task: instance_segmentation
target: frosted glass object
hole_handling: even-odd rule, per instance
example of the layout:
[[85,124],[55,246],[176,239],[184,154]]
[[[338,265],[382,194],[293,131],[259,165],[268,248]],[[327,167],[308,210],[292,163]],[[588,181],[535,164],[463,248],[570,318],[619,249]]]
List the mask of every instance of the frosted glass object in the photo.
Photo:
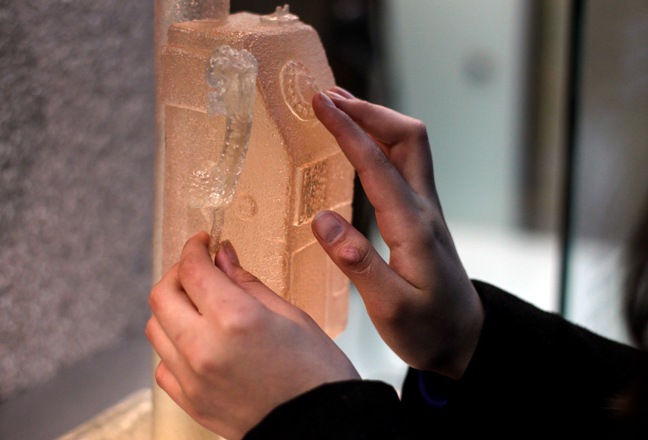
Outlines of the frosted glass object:
[[[268,26],[262,16],[243,12],[231,15],[225,20],[198,20],[171,25],[161,56],[165,151],[160,156],[163,160],[163,182],[161,220],[161,274],[177,261],[185,241],[199,230],[211,230],[215,207],[223,213],[217,221],[220,238],[230,240],[237,249],[242,265],[283,297],[305,310],[333,337],[345,328],[348,297],[348,281],[328,258],[314,238],[310,225],[315,214],[322,209],[334,209],[350,221],[353,184],[353,170],[333,138],[315,117],[310,103],[315,92],[334,86],[334,79],[317,33],[298,19],[279,26]],[[220,63],[227,64],[233,59],[257,64],[257,79],[253,86],[251,70],[242,69],[231,77],[234,81],[229,83],[213,69]],[[249,136],[248,151],[243,148]],[[251,86],[255,94],[247,94]]]
[[298,16],[291,14],[289,8],[287,4],[282,7],[278,6],[273,14],[264,15],[261,18],[262,23],[268,25],[281,25],[290,24],[299,20]]
[[[332,136],[315,117],[311,105],[312,95],[335,85],[334,79],[317,33],[284,8],[266,16],[241,12],[224,18],[195,20],[170,25],[159,54],[158,91],[158,129],[164,142],[158,143],[157,186],[155,278],[166,272],[177,260],[187,239],[201,230],[212,230],[213,240],[230,240],[236,248],[242,265],[281,296],[306,311],[333,338],[345,329],[348,306],[348,280],[329,259],[312,235],[311,222],[316,213],[325,209],[335,210],[350,221],[354,171]],[[154,391],[153,439],[157,440],[218,438],[196,424],[157,387]],[[229,72],[230,62],[247,62],[256,59],[256,82],[252,82],[252,69],[244,68],[223,76],[222,69]],[[268,21],[275,13],[279,19]]]

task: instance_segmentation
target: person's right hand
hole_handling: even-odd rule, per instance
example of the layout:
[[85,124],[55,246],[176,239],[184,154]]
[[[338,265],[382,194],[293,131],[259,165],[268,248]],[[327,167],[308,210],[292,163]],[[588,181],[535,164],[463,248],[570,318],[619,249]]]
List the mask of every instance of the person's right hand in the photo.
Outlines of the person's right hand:
[[375,209],[378,227],[390,251],[390,260],[388,265],[364,236],[335,212],[325,211],[317,215],[313,222],[315,236],[330,257],[355,285],[362,297],[370,317],[381,336],[394,352],[413,368],[436,372],[457,379],[463,374],[476,347],[483,320],[483,312],[479,298],[460,261],[444,219],[435,186],[431,154],[425,126],[421,122],[386,108],[357,99],[338,87],[313,97],[313,107],[318,118],[333,135],[344,153],[355,168],[368,198]]

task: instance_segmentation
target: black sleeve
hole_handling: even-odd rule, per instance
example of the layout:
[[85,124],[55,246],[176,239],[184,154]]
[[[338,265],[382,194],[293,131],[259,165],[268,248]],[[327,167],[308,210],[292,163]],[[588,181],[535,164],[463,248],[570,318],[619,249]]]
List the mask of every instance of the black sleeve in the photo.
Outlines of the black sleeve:
[[279,406],[245,436],[244,440],[277,439],[293,440],[302,439],[351,439],[462,438],[495,434],[499,438],[560,438],[571,435],[577,438],[618,438],[622,397],[626,395],[640,365],[647,366],[645,353],[601,337],[567,321],[556,314],[545,312],[522,300],[485,283],[474,282],[485,309],[485,318],[477,348],[464,375],[451,389],[447,405],[437,409],[426,404],[419,391],[418,372],[410,369],[404,384],[402,404],[392,386],[379,382],[358,380],[323,385]]
[[558,315],[542,311],[518,298],[485,283],[474,282],[485,308],[485,320],[476,351],[464,375],[453,388],[447,404],[440,410],[426,407],[419,393],[417,371],[409,370],[403,390],[403,410],[408,416],[408,424],[418,430],[432,427],[437,434],[450,433],[455,435],[493,432],[505,438],[573,434],[581,438],[610,438],[618,429],[619,414],[617,401],[627,390],[644,356],[639,350],[605,339],[567,321]]
[[394,388],[382,382],[357,380],[325,384],[295,398],[277,407],[244,437],[244,440],[278,439],[285,440],[371,440],[387,440],[402,439],[401,403]]

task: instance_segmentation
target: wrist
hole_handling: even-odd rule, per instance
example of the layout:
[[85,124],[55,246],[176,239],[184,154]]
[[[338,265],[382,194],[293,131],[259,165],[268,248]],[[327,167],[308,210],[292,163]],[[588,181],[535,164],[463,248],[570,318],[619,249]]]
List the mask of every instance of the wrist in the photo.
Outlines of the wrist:
[[439,343],[433,366],[429,370],[456,380],[461,378],[466,370],[474,354],[478,344],[484,320],[484,310],[479,295],[469,279],[464,291],[465,293],[461,296],[464,300],[462,305],[457,307],[454,316],[446,321],[452,327],[441,333],[445,336],[443,343]]

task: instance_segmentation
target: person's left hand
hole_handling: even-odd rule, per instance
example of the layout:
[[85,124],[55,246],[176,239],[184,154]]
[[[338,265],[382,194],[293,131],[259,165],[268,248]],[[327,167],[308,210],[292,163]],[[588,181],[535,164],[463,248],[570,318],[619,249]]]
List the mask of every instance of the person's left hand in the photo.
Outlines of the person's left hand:
[[308,315],[281,298],[241,267],[232,245],[228,242],[222,243],[213,263],[208,252],[208,234],[200,233],[186,243],[179,263],[173,266],[152,289],[150,303],[153,314],[147,325],[146,334],[161,360],[155,374],[157,383],[172,399],[201,425],[231,440],[239,439],[275,407],[311,389],[328,382],[359,379],[358,373],[345,355]]

